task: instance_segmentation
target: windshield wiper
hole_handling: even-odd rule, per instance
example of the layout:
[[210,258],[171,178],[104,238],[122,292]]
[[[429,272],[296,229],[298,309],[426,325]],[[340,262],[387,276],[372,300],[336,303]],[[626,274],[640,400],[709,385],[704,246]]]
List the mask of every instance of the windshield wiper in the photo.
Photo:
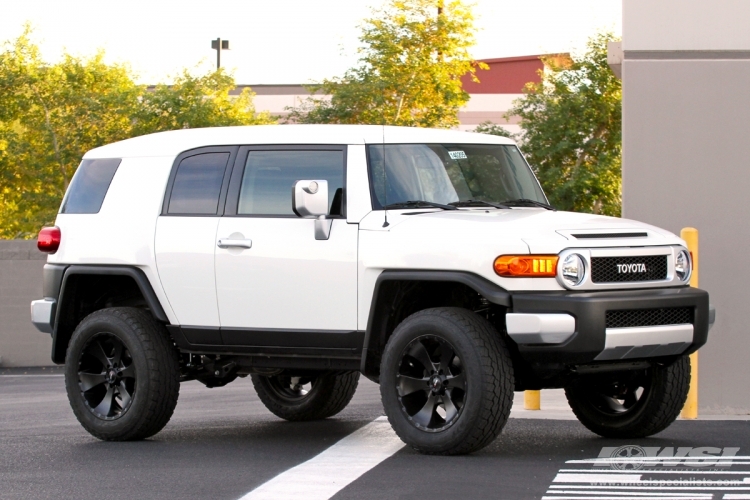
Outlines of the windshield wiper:
[[389,204],[384,207],[386,209],[409,208],[426,207],[430,207],[439,208],[445,210],[457,210],[456,206],[442,204],[428,201],[420,200],[411,200],[413,201],[408,201]]
[[500,203],[507,205],[530,205],[539,207],[547,209],[547,210],[556,211],[556,209],[550,205],[545,203],[529,199],[523,198],[508,200]]
[[488,206],[500,209],[512,209],[508,206],[500,203],[495,203],[482,200],[471,199],[467,200],[454,202],[448,204],[457,207],[483,206]]

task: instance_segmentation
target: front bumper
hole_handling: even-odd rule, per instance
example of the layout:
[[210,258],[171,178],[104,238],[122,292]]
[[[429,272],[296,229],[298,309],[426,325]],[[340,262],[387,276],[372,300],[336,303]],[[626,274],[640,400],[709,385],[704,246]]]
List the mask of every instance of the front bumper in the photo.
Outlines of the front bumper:
[[[630,360],[686,354],[693,352],[706,343],[709,329],[715,313],[710,309],[708,292],[695,288],[681,287],[676,288],[591,292],[518,292],[512,294],[512,308],[506,319],[509,336],[516,342],[520,354],[527,362],[575,365],[604,361]],[[617,328],[606,328],[606,312],[617,310],[646,310],[665,308],[688,308],[692,310],[692,322],[675,325],[632,326]]]

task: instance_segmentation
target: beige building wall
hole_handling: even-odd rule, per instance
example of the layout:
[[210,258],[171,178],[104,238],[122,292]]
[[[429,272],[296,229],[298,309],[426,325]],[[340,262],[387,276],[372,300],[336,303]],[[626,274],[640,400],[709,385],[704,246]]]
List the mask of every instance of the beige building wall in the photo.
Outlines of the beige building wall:
[[708,344],[699,352],[699,406],[730,412],[750,413],[750,328],[747,315],[750,296],[750,266],[745,265],[744,253],[750,246],[750,227],[745,220],[750,213],[748,198],[750,189],[750,2],[741,0],[623,0],[623,216],[658,225],[679,234],[681,227],[694,226],[700,230],[700,287],[708,291],[717,310],[717,321],[709,336]]
[[[464,131],[470,131],[474,129],[481,123],[489,121],[502,126],[514,134],[520,132],[520,120],[516,117],[506,118],[506,113],[512,106],[513,101],[523,96],[523,94],[499,94],[471,94],[468,104],[461,108],[458,115],[460,123],[458,129]],[[254,102],[256,112],[267,111],[274,116],[284,117],[289,113],[287,109],[300,106],[310,95],[302,85],[251,85],[251,90],[255,93]],[[241,84],[233,94],[239,93],[246,86]],[[319,96],[323,99],[327,96]]]
[[37,331],[30,321],[30,302],[43,297],[43,280],[42,271],[47,257],[36,249],[36,241],[0,240],[0,367],[37,366],[51,365],[51,335]]

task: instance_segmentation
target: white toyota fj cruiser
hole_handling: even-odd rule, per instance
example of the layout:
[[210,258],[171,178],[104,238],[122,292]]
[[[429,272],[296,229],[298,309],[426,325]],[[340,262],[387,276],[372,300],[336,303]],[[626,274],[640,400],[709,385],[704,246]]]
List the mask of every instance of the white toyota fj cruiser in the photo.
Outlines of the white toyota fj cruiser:
[[360,373],[380,384],[384,409],[395,431],[407,443],[423,453],[458,454],[480,449],[498,436],[509,415],[514,391],[564,387],[571,407],[584,425],[601,436],[631,438],[650,435],[665,429],[678,415],[689,387],[689,354],[704,345],[713,316],[706,291],[688,287],[692,259],[682,240],[665,230],[630,220],[555,211],[514,143],[507,138],[453,131],[373,126],[288,125],[182,130],[139,137],[92,150],[85,155],[63,200],[55,226],[41,230],[38,247],[50,254],[44,270],[44,299],[31,302],[32,323],[53,336],[52,361],[65,365],[66,387],[73,412],[88,432],[106,441],[148,438],[167,425],[177,402],[180,382],[194,379],[215,388],[249,374],[261,400],[275,415],[288,420],[322,419],[342,411],[355,391]]

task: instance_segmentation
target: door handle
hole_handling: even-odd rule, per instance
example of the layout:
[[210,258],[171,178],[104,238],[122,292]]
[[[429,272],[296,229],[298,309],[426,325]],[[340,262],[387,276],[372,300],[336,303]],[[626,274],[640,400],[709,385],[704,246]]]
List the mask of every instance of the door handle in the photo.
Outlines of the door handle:
[[220,248],[243,248],[250,249],[252,246],[252,239],[233,239],[223,238],[218,240],[217,246]]

